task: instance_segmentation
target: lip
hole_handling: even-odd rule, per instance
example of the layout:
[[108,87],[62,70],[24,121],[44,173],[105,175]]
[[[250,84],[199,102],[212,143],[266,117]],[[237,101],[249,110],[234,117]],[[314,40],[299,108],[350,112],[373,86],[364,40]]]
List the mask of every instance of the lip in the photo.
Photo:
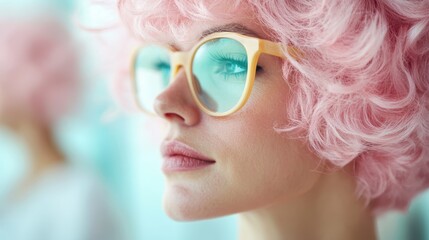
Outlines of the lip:
[[171,141],[164,141],[161,146],[161,151],[163,159],[162,169],[164,173],[180,172],[187,171],[198,170],[209,166],[215,163],[215,161],[205,156],[186,144],[176,140]]

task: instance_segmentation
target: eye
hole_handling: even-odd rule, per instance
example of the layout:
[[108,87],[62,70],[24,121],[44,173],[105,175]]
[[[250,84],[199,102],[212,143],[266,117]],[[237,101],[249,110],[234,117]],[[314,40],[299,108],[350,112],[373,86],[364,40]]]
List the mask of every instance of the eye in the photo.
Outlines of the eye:
[[231,60],[222,62],[219,64],[219,68],[217,69],[216,73],[225,74],[245,74],[247,70],[247,66],[246,66],[241,62],[235,62]]
[[163,61],[159,61],[154,64],[154,69],[162,74],[162,84],[164,87],[168,86],[168,85],[170,74],[171,67],[169,63]]
[[155,69],[161,71],[170,71],[170,64],[165,62],[160,61],[160,62],[155,63],[154,66]]
[[242,54],[236,54],[228,53],[221,51],[213,51],[210,53],[211,67],[213,76],[217,76],[214,78],[222,77],[223,80],[234,81],[241,81],[246,79],[247,69],[247,56]]

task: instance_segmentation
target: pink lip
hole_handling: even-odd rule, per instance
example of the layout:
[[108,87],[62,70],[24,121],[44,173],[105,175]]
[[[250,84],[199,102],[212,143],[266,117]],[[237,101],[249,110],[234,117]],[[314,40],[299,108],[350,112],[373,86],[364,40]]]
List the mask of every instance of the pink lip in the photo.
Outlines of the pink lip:
[[177,172],[195,170],[201,169],[215,163],[215,161],[203,155],[184,143],[177,141],[164,141],[161,147],[161,152],[164,160],[163,162],[162,169],[164,173]]

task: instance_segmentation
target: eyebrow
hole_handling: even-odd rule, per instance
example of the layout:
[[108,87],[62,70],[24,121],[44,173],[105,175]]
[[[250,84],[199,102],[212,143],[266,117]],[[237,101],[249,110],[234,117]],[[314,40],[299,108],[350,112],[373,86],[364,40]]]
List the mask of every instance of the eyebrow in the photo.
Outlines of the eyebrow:
[[203,38],[211,34],[218,32],[234,32],[239,33],[245,35],[259,37],[258,34],[242,25],[237,23],[230,23],[232,24],[228,24],[212,28],[205,31],[201,34],[201,38]]

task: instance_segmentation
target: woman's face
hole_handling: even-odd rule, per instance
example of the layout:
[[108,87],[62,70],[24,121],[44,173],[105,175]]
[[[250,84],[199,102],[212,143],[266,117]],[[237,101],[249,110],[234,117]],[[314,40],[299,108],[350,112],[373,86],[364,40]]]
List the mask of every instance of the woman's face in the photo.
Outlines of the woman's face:
[[[290,90],[282,75],[282,63],[280,59],[269,55],[261,55],[258,64],[263,70],[257,72],[253,89],[250,97],[242,109],[231,115],[222,118],[210,116],[201,111],[193,99],[183,69],[181,69],[169,87],[158,96],[155,105],[158,114],[169,122],[170,128],[165,142],[177,141],[186,144],[202,155],[216,161],[201,168],[193,168],[183,171],[164,171],[166,178],[166,188],[164,198],[164,208],[169,216],[177,220],[192,220],[210,218],[260,208],[279,201],[286,201],[308,191],[318,179],[319,174],[315,170],[318,162],[301,141],[291,138],[285,133],[279,134],[273,127],[288,123],[287,116],[287,109]],[[229,27],[225,29],[218,23],[194,23],[205,28],[196,27],[195,36],[190,36],[189,40],[181,42],[174,42],[175,47],[183,51],[189,50],[198,41],[199,35],[206,31],[235,31],[248,35],[250,33],[234,26],[240,25],[253,32],[260,38],[268,39],[260,25],[243,20],[237,19],[224,23]]]

